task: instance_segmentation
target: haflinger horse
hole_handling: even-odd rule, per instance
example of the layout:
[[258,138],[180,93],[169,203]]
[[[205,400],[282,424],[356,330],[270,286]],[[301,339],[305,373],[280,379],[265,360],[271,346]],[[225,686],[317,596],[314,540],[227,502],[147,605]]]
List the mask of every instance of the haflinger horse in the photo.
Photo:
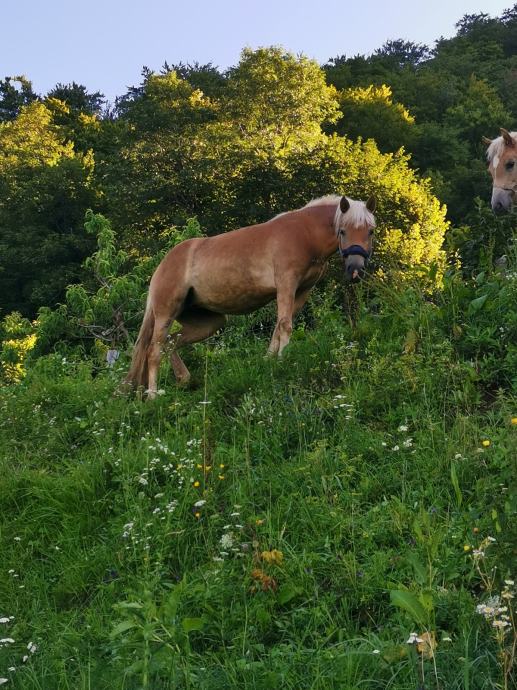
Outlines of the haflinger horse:
[[[345,275],[349,280],[356,280],[361,276],[372,253],[375,199],[371,196],[366,203],[337,195],[330,195],[312,201],[300,209],[280,214],[264,223],[242,228],[212,237],[185,240],[174,247],[164,258],[152,276],[142,325],[135,345],[130,369],[124,384],[146,390],[148,398],[156,397],[159,366],[163,350],[169,347],[172,367],[178,383],[186,383],[191,375],[177,352],[182,346],[204,340],[222,327],[228,315],[250,313],[277,298],[277,319],[268,350],[268,354],[280,356],[290,339],[293,317],[304,305],[312,288],[325,271],[327,262],[338,249],[343,259]],[[179,322],[181,330],[169,335],[169,329],[173,321]]]
[[509,132],[501,127],[501,135],[493,140],[483,136],[483,142],[488,145],[487,154],[489,169],[493,179],[493,187],[491,205],[494,212],[499,213],[505,213],[511,210],[517,190],[517,132]]

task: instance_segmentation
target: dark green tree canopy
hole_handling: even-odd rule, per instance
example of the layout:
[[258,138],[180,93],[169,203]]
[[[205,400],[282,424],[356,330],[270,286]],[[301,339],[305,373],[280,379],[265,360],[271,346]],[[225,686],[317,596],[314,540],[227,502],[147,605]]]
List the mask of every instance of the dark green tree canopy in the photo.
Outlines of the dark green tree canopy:
[[31,82],[24,76],[16,76],[14,77],[6,77],[0,81],[0,122],[11,120],[17,117],[22,106],[29,104],[38,98],[37,94],[33,91]]
[[[238,64],[223,72],[211,63],[165,63],[158,72],[144,66],[140,83],[129,88],[108,112],[102,94],[78,83],[58,84],[42,99],[25,77],[7,77],[0,82],[0,277],[2,307],[31,314],[43,303],[51,305],[63,297],[65,283],[82,274],[81,263],[91,243],[81,224],[87,207],[106,214],[132,260],[160,250],[164,233],[195,215],[209,235],[259,221],[325,193],[344,191],[363,196],[375,189],[385,200],[379,211],[392,252],[409,261],[405,247],[413,246],[416,264],[427,242],[438,243],[446,226],[441,205],[435,207],[430,184],[448,211],[448,219],[465,228],[474,209],[476,196],[487,200],[490,188],[481,136],[497,136],[500,127],[517,129],[517,4],[496,18],[481,12],[461,18],[454,38],[439,39],[433,48],[403,39],[389,40],[371,55],[332,57],[323,68],[312,60],[277,47],[244,50]],[[409,232],[420,238],[416,244],[405,235]],[[390,194],[400,206],[398,217]],[[422,218],[433,217],[434,228]]]

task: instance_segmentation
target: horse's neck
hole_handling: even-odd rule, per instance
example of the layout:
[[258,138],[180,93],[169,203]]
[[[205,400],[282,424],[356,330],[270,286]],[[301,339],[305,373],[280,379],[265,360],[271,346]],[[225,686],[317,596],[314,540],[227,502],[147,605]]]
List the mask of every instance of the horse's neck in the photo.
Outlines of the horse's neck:
[[313,222],[313,236],[318,244],[319,250],[322,256],[329,257],[336,251],[338,242],[336,232],[334,226],[334,221],[337,205],[317,205],[310,207],[311,213],[311,218]]

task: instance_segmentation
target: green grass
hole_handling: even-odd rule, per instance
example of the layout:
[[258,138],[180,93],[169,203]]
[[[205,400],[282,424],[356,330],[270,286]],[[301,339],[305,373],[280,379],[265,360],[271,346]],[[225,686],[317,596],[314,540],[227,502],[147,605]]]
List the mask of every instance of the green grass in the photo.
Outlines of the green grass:
[[[503,361],[480,355],[471,337],[482,317],[464,312],[458,338],[450,321],[458,318],[454,302],[432,303],[409,291],[359,303],[356,325],[316,296],[310,317],[300,321],[282,361],[265,358],[270,312],[235,321],[224,334],[185,355],[194,377],[190,389],[177,388],[164,365],[160,384],[166,393],[150,404],[113,395],[127,361],[113,372],[86,358],[52,355],[37,360],[22,383],[2,389],[0,401],[2,458],[0,466],[1,540],[0,616],[15,617],[1,626],[2,635],[15,640],[0,647],[0,676],[10,679],[7,687],[29,689],[246,688],[415,690],[420,687],[477,690],[504,686],[501,647],[492,627],[475,609],[515,574],[515,499],[511,490],[515,467],[517,401]],[[411,631],[436,635],[435,659],[426,658],[406,641]],[[471,553],[488,535],[496,539],[477,560]],[[392,591],[404,592],[401,607]]]

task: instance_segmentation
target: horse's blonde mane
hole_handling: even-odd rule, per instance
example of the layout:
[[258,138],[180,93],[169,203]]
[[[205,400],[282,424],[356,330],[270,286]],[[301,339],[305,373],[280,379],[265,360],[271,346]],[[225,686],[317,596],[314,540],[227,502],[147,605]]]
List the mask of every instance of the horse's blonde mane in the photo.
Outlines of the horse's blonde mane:
[[319,205],[337,205],[336,212],[334,218],[334,229],[336,233],[340,229],[357,226],[365,224],[370,227],[375,227],[375,220],[374,216],[366,207],[366,203],[346,197],[351,206],[345,214],[340,210],[340,201],[342,197],[339,195],[328,195],[313,200],[308,203],[303,208]]
[[[488,147],[486,154],[489,163],[492,163],[494,169],[498,168],[499,160],[503,154],[506,144],[505,144],[503,136],[499,136],[493,140]],[[517,142],[517,132],[510,132],[511,137]]]

